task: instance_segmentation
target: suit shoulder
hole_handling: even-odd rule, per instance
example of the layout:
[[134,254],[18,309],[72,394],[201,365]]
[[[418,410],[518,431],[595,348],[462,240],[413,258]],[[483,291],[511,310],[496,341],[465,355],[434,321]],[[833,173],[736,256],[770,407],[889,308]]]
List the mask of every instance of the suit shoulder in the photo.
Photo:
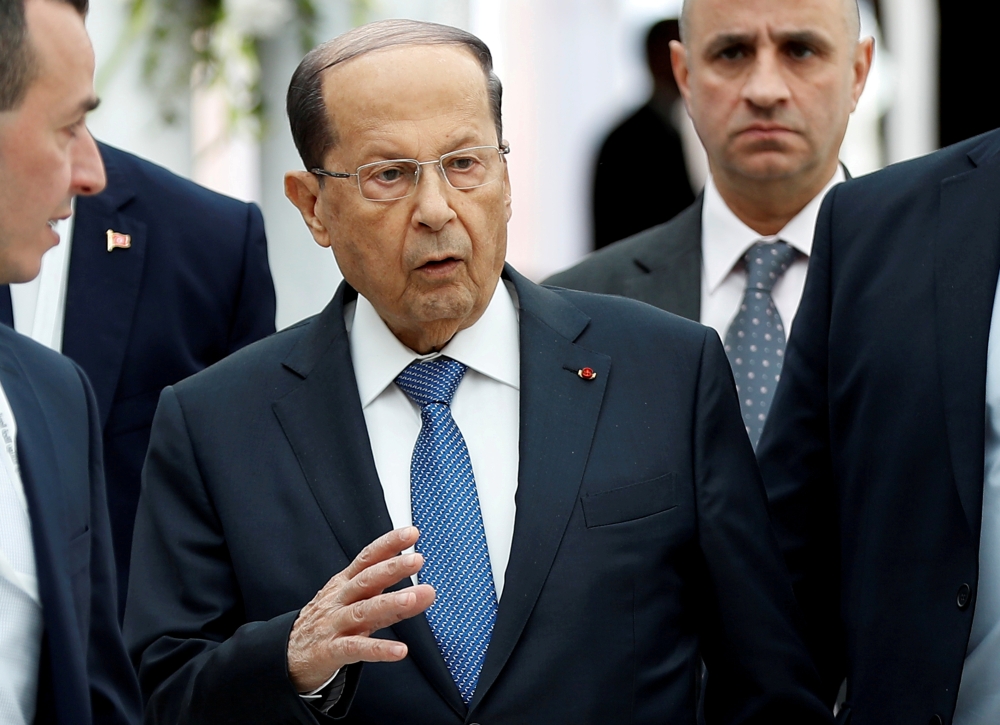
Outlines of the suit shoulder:
[[213,397],[215,392],[229,390],[242,394],[261,384],[274,373],[319,317],[316,315],[289,326],[236,351],[205,369],[173,385],[179,395],[196,396],[209,392]]
[[710,328],[698,323],[637,300],[619,296],[560,288],[549,288],[588,316],[591,322],[584,336],[591,339],[600,338],[608,340],[612,350],[624,340],[634,340],[655,341],[673,346],[678,345],[692,345],[700,348]]
[[572,267],[548,277],[543,284],[606,294],[621,294],[624,279],[646,272],[689,250],[698,248],[700,244],[700,215],[701,204],[697,201],[673,219],[593,252]]
[[870,209],[879,217],[890,217],[898,212],[897,205],[901,203],[912,203],[928,194],[936,194],[943,180],[975,169],[977,165],[972,159],[980,150],[989,154],[990,148],[1000,144],[1000,131],[993,131],[915,159],[897,163],[870,174],[846,181],[836,189],[836,208],[843,208],[851,215]]
[[50,393],[57,396],[61,403],[65,401],[67,395],[83,392],[85,375],[78,365],[67,357],[13,330],[5,325],[0,325],[0,344],[16,357],[26,375],[39,393]]
[[128,152],[100,143],[99,147],[109,172],[109,187],[116,181],[115,176],[120,175],[126,182],[129,190],[144,198],[147,202],[161,206],[174,206],[189,210],[192,205],[197,208],[210,208],[214,214],[233,214],[242,219],[246,217],[248,207],[252,205],[208,189],[165,168]]

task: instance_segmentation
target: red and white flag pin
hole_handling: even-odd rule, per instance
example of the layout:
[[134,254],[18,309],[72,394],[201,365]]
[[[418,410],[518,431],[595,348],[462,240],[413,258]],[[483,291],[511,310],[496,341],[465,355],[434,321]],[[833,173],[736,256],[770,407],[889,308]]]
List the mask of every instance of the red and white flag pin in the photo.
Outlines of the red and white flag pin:
[[110,252],[117,248],[123,249],[127,249],[131,247],[131,235],[125,234],[108,229],[107,232],[107,251]]

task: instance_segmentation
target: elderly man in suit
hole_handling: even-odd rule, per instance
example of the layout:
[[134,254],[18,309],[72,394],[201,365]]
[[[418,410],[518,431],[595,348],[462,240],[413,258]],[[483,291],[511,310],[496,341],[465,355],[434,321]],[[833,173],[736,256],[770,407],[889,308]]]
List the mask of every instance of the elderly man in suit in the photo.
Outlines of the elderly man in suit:
[[[0,721],[7,725],[129,725],[139,720],[139,690],[117,626],[114,566],[102,468],[101,436],[96,401],[84,373],[73,362],[4,327],[0,327]],[[93,87],[94,56],[84,25],[87,0],[0,0],[0,283],[27,281],[38,273],[42,255],[60,241],[52,226],[69,214],[72,196],[94,194],[103,189],[105,178],[98,150],[86,127],[86,115],[97,103]]]
[[[682,43],[673,43],[673,67],[684,101],[707,152],[711,174],[702,197],[673,220],[593,254],[578,265],[546,280],[548,284],[635,298],[715,328],[724,341],[739,389],[744,421],[752,441],[756,446],[779,378],[786,337],[802,294],[816,219],[822,199],[831,187],[846,177],[837,159],[849,118],[863,90],[872,59],[873,39],[859,40],[860,22],[856,0],[685,0],[681,20]],[[636,157],[634,178],[622,177],[618,183],[641,185],[655,169]]]
[[134,521],[152,419],[161,390],[205,368],[234,351],[275,331],[275,295],[269,268],[262,215],[256,206],[224,197],[121,150],[99,143],[108,185],[102,193],[77,199],[73,215],[56,226],[64,241],[43,257],[40,275],[30,282],[0,288],[0,321],[71,358],[82,367],[94,387],[103,437],[106,479],[118,581],[119,617],[124,613]]
[[346,279],[322,314],[253,346],[163,392],[154,425],[137,520],[125,632],[141,678],[149,723],[332,722],[437,725],[468,722],[694,723],[701,654],[711,670],[705,709],[712,723],[830,723],[831,715],[813,692],[816,676],[794,626],[794,605],[721,344],[713,331],[633,301],[538,287],[504,264],[511,201],[500,118],[501,88],[484,43],[459,29],[411,21],[384,21],[354,30],[310,52],[292,78],[288,102],[291,127],[307,170],[288,173],[285,188],[319,245],[332,248]]
[[1000,130],[840,186],[829,195],[821,211],[809,276],[773,409],[758,450],[773,514],[808,624],[808,641],[823,676],[827,697],[847,678],[845,713],[853,725],[898,722],[950,725],[985,725],[1000,722],[1000,296],[997,289],[1000,266]]

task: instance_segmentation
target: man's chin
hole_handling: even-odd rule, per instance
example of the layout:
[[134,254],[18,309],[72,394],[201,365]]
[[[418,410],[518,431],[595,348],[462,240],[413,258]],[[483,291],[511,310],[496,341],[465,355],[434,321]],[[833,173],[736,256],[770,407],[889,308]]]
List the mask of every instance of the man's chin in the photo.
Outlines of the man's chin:
[[766,151],[756,153],[738,160],[733,166],[738,175],[756,182],[778,182],[794,178],[802,174],[807,166],[799,156],[777,151]]

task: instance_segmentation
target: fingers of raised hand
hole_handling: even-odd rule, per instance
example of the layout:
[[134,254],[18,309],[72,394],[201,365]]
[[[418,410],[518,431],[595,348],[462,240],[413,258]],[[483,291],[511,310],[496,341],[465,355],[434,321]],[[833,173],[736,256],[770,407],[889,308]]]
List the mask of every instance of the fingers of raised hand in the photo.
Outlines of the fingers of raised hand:
[[416,543],[419,533],[415,527],[410,526],[394,530],[381,536],[366,546],[340,575],[345,579],[352,579],[366,569],[372,566],[395,556]]
[[334,629],[341,638],[369,634],[416,615],[423,611],[434,602],[434,589],[427,585],[419,585],[396,592],[382,594],[358,601],[340,610],[337,614]]
[[346,664],[352,664],[358,662],[393,662],[403,659],[407,653],[407,648],[405,644],[389,640],[378,639],[362,636],[350,636],[340,638],[331,643],[331,657]]
[[396,556],[368,567],[340,586],[336,598],[340,604],[347,605],[376,596],[386,589],[418,572],[423,564],[423,557],[418,553]]

